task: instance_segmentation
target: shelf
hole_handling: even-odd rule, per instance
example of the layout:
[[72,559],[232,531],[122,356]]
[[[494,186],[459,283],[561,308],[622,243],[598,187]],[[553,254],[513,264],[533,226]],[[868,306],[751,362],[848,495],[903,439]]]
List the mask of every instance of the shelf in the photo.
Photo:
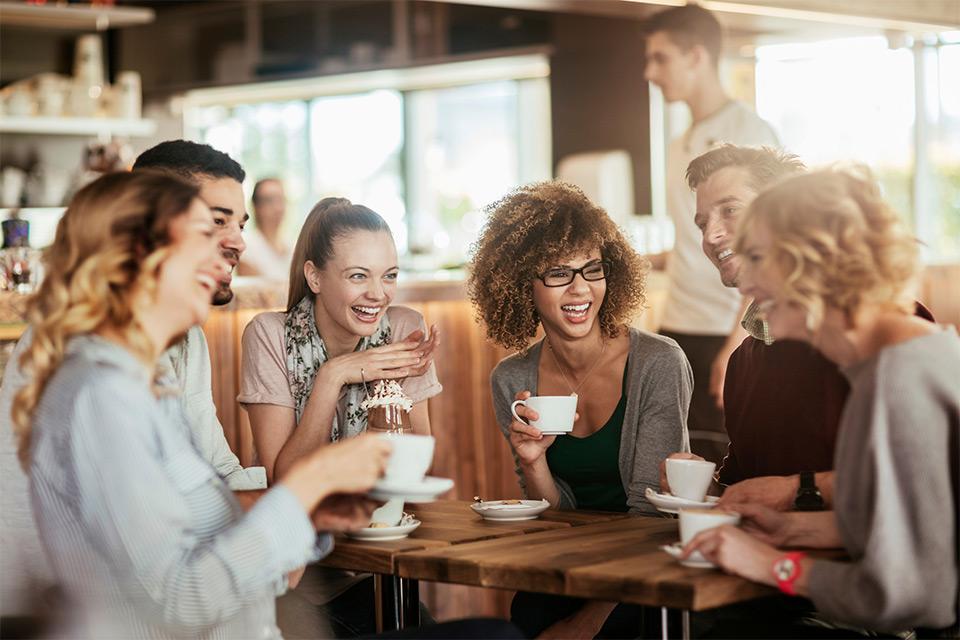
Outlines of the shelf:
[[[65,211],[65,207],[25,207],[17,209],[19,218],[27,220],[30,224],[30,244],[35,247],[42,248],[52,244],[59,221]],[[9,208],[0,208],[0,221],[8,218],[13,209]]]
[[57,135],[100,136],[121,135],[119,136],[146,137],[152,135],[156,130],[156,122],[146,119],[82,118],[66,117],[13,116],[0,117],[0,132]]
[[155,12],[150,8],[78,5],[62,6],[32,5],[21,2],[0,1],[0,24],[51,29],[88,30],[96,30],[100,31],[112,28],[126,27],[150,23],[155,19]]

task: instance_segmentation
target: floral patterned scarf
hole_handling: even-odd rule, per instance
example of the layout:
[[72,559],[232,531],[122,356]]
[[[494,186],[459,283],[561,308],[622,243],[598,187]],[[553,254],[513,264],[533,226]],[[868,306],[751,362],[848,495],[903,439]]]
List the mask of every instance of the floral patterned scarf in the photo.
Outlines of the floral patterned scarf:
[[[313,300],[307,295],[285,316],[285,348],[288,383],[296,403],[295,411],[296,419],[299,423],[319,369],[328,359],[328,354],[323,340],[317,330]],[[335,413],[331,430],[331,441],[356,436],[367,429],[367,413],[359,407],[365,395],[362,383],[346,385],[346,398],[345,425],[339,425],[339,410]],[[386,314],[384,314],[374,333],[360,340],[355,351],[360,351],[388,344],[391,336],[391,328]]]

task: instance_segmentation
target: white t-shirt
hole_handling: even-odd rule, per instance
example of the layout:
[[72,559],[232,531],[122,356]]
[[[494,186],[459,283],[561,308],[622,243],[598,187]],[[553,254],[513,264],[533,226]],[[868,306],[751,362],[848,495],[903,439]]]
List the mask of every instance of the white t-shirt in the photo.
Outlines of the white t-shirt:
[[779,146],[778,139],[771,126],[740,102],[731,101],[717,112],[694,125],[670,144],[667,157],[667,208],[675,227],[675,242],[667,267],[669,290],[661,325],[662,329],[690,335],[728,335],[734,326],[742,299],[737,290],[723,285],[715,267],[704,254],[701,247],[702,235],[694,222],[696,204],[695,196],[686,183],[686,170],[692,160],[722,143],[730,143],[746,146]]
[[268,279],[286,282],[289,280],[292,257],[292,249],[282,253],[278,253],[258,229],[254,229],[243,235],[246,243],[246,248],[241,258],[241,263],[257,270],[257,275]]
[[[19,366],[19,358],[30,345],[32,333],[29,328],[18,342],[5,368],[0,393],[0,591],[1,615],[21,615],[35,613],[35,607],[43,605],[43,592],[55,582],[40,543],[29,500],[28,478],[19,464],[10,411],[15,394],[28,380]],[[210,359],[206,339],[200,327],[192,327],[184,339],[161,355],[160,362],[174,373],[181,391],[182,405],[189,420],[194,445],[203,457],[210,462],[233,490],[253,490],[267,487],[264,467],[243,468],[229,447],[218,419],[212,396]]]

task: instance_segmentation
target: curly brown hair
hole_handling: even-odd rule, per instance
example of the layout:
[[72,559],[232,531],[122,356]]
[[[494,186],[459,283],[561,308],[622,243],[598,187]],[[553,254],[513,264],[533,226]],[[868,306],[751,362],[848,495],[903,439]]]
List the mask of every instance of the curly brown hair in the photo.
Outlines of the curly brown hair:
[[645,279],[650,264],[633,249],[623,233],[602,208],[595,204],[576,186],[558,181],[547,181],[520,187],[486,208],[487,221],[473,249],[468,291],[478,319],[484,323],[488,338],[505,347],[522,351],[536,334],[540,320],[533,301],[533,281],[541,273],[570,255],[598,248],[603,258],[611,263],[606,294],[599,311],[600,330],[608,337],[615,337],[645,303]]

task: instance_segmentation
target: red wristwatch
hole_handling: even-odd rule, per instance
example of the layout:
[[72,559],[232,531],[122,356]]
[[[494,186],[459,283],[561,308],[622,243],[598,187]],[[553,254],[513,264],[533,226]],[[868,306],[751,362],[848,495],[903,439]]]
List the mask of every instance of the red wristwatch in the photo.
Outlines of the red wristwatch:
[[777,582],[778,587],[782,592],[792,596],[796,595],[795,588],[795,583],[802,573],[802,568],[800,562],[807,554],[803,552],[795,551],[786,554],[777,560],[773,566],[773,574]]

